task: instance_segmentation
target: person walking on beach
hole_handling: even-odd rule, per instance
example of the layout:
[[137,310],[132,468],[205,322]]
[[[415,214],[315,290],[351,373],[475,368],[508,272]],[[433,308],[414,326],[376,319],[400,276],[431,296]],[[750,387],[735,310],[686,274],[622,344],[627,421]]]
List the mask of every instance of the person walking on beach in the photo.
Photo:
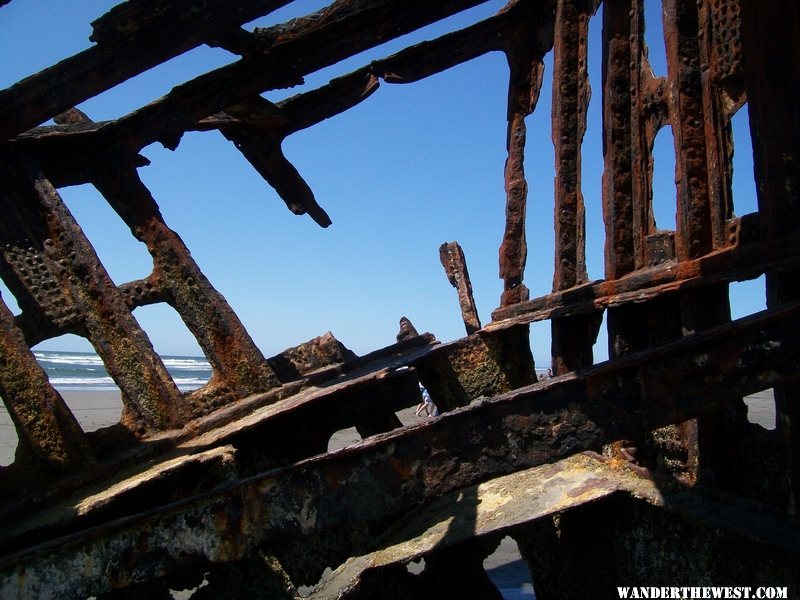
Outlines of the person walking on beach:
[[429,393],[423,385],[419,382],[419,387],[422,398],[422,401],[418,405],[415,412],[416,416],[420,417],[422,412],[424,411],[428,417],[432,416],[434,413],[434,406],[431,398]]

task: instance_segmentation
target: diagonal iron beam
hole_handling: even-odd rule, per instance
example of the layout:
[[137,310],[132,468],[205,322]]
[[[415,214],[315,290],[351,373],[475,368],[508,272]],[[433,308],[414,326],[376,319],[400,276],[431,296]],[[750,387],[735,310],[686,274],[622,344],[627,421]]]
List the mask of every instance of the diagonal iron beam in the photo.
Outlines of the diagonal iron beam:
[[176,147],[182,133],[199,120],[223,110],[227,107],[336,63],[357,53],[481,3],[486,0],[443,0],[434,4],[423,0],[339,0],[327,8],[307,17],[291,21],[285,25],[257,31],[264,51],[260,54],[249,56],[235,63],[208,73],[175,88],[167,95],[107,126],[108,132],[113,139],[127,139],[130,146],[139,148],[158,140],[168,147]]
[[136,0],[122,3],[95,22],[92,38],[98,44],[21,81],[0,93],[0,139],[5,140],[36,125],[165,61],[213,39],[232,27],[245,23],[288,4],[291,0],[255,0],[248,2],[233,0],[206,0],[199,2],[192,0]]
[[[510,9],[502,13],[463,30],[449,34],[431,42],[422,43],[333,81],[328,85],[275,106],[257,95],[241,99],[225,107],[225,112],[200,119],[201,123],[187,123],[185,128],[218,128],[237,148],[276,191],[294,214],[309,214],[322,228],[331,225],[331,219],[316,201],[313,192],[302,177],[282,153],[281,142],[286,135],[343,111],[364,99],[377,89],[377,75],[393,82],[407,82],[428,76],[493,49],[501,47],[506,36],[504,32],[510,27],[519,11]],[[338,8],[333,6],[305,19],[300,19],[285,26],[259,31],[253,38],[269,38],[272,45],[277,40],[297,38],[307,28],[312,31],[327,20],[333,23],[360,11],[359,6],[350,8],[343,1]],[[87,129],[85,123],[78,126],[47,128],[22,137],[23,143],[53,138],[58,148],[60,131],[73,138],[72,144],[81,144],[81,133],[87,134],[87,143],[97,144],[96,133],[101,130],[114,130],[116,121]],[[171,140],[180,139],[181,131],[171,133]],[[61,170],[59,160],[50,162]],[[45,156],[55,155],[52,149],[45,152]],[[517,2],[511,5],[515,8],[521,5]],[[268,134],[259,129],[275,132]]]
[[161,575],[186,563],[235,561],[258,544],[318,532],[340,525],[381,521],[449,492],[493,477],[541,464],[718,409],[734,398],[795,377],[800,351],[800,303],[795,303],[583,371],[525,387],[402,430],[375,436],[342,451],[302,461],[288,468],[267,472],[186,501],[21,552],[0,561],[0,595],[34,596],[44,590],[52,594],[94,594]]
[[[223,126],[250,126],[279,134],[281,138],[314,125],[354,106],[367,98],[377,89],[379,78],[391,83],[410,83],[428,77],[488,52],[499,50],[510,43],[509,34],[514,30],[523,14],[521,0],[513,0],[506,10],[466,28],[412,46],[334,79],[317,89],[302,93],[277,103],[273,103],[256,95],[229,106],[219,113],[200,119],[189,130],[215,130]],[[114,121],[98,121],[89,123],[61,122],[54,126],[37,127],[19,135],[14,141],[34,150],[38,144],[66,137],[91,139],[98,129],[109,126]]]

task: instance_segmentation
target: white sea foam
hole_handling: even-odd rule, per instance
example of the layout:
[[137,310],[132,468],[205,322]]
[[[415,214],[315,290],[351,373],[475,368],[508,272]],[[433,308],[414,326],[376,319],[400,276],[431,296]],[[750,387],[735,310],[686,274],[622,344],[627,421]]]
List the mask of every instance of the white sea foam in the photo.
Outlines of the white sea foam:
[[205,358],[189,358],[167,357],[162,357],[162,361],[168,369],[189,369],[194,370],[207,369],[210,371],[211,367]]
[[51,377],[50,382],[54,387],[63,386],[77,386],[90,385],[94,386],[99,385],[115,385],[113,379],[107,376],[105,377]]
[[194,389],[201,387],[207,383],[208,379],[194,378],[174,378],[175,383],[181,391],[184,391]]
[[[82,390],[101,391],[118,389],[112,377],[74,377],[72,378],[51,378],[50,382],[56,389],[67,390]],[[186,391],[200,388],[207,383],[208,379],[195,377],[185,378],[175,377],[173,380],[180,391]]]
[[84,354],[65,354],[49,352],[35,352],[34,356],[40,361],[56,364],[71,365],[80,365],[103,366],[102,361],[98,355]]
[[[56,388],[68,390],[114,390],[118,389],[114,381],[107,373],[100,357],[94,354],[88,353],[45,351],[37,351],[33,353],[47,373],[51,383]],[[207,360],[203,357],[165,356],[162,361],[179,389],[185,391],[196,389],[203,386],[211,378],[212,370]]]
[[[98,355],[88,354],[79,354],[48,352],[37,352],[33,353],[38,360],[56,364],[72,365],[103,366],[102,360]],[[201,357],[171,357],[162,357],[162,361],[167,368],[184,369],[210,369],[210,365],[206,359]]]

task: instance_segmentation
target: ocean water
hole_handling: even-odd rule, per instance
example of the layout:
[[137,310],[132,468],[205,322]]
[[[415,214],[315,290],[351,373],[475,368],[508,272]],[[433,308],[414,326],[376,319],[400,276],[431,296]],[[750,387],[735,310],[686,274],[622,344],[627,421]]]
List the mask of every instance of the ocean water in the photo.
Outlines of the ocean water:
[[[111,425],[119,421],[122,405],[119,389],[106,370],[99,356],[93,353],[33,350],[35,357],[46,372],[51,383],[61,394],[80,425],[87,432]],[[162,356],[162,361],[181,392],[201,388],[211,377],[211,368],[205,357],[179,356]],[[18,443],[18,436],[5,404],[0,401],[0,466],[12,464]],[[85,394],[81,392],[94,392]]]
[[[118,389],[106,370],[100,357],[93,353],[48,351],[33,351],[36,359],[46,372],[53,387],[60,391],[113,391]],[[162,356],[162,361],[178,387],[182,392],[199,388],[207,382],[211,376],[211,368],[205,357],[175,356]]]

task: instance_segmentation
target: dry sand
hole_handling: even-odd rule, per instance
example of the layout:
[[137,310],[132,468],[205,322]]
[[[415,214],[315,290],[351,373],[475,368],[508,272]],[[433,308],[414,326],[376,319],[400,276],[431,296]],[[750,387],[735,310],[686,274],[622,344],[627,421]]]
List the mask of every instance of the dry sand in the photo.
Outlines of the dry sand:
[[[121,416],[122,404],[119,391],[61,391],[60,393],[82,427],[86,431],[92,431],[118,422]],[[16,433],[5,406],[3,404],[0,408],[0,465],[7,465],[12,462],[18,439]]]

